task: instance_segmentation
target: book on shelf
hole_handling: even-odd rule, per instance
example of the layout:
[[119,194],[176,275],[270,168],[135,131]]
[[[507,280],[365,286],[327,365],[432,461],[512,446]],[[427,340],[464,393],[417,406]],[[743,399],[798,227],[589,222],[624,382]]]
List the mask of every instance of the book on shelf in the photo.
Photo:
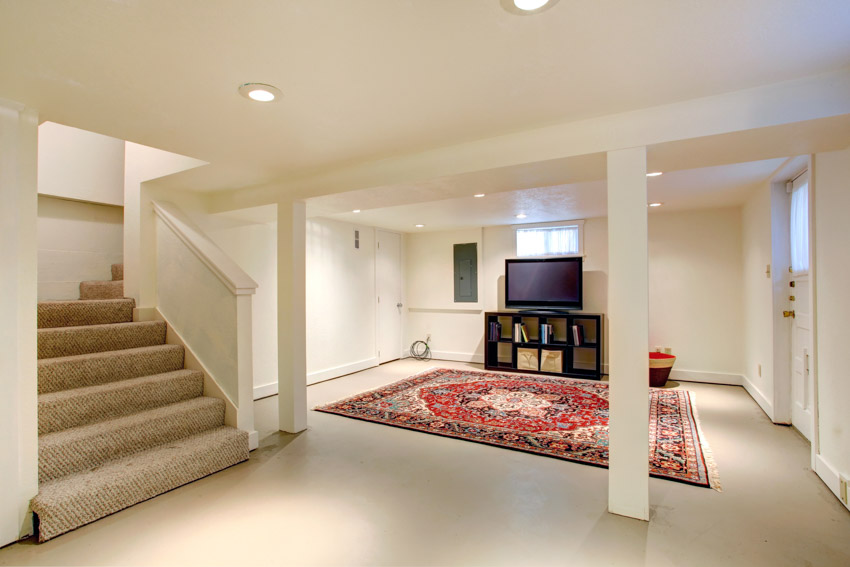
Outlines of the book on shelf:
[[513,341],[518,343],[522,341],[522,334],[521,323],[514,323],[513,328]]
[[540,324],[540,344],[550,344],[553,342],[554,334],[554,326],[551,324]]
[[488,339],[491,341],[499,341],[501,337],[501,323],[497,322],[489,322],[489,334]]
[[584,342],[584,336],[583,325],[576,324],[571,327],[573,338],[573,342],[574,346],[582,346]]
[[522,339],[525,343],[529,342],[526,324],[525,323],[521,323],[521,329]]

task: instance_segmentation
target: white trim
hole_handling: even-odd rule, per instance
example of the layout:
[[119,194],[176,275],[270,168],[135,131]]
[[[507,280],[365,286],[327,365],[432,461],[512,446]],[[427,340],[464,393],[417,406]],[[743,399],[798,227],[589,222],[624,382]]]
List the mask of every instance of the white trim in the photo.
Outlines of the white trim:
[[850,505],[841,500],[840,491],[840,476],[837,470],[829,463],[820,454],[816,454],[814,460],[814,469],[816,473],[844,507],[850,510]]
[[476,353],[469,353],[445,351],[433,351],[432,349],[431,354],[433,360],[440,360],[462,362],[470,362],[484,364],[484,355]]
[[307,384],[310,385],[342,376],[377,366],[379,365],[377,356],[362,360],[335,367],[313,372],[307,374]]
[[278,394],[278,383],[276,382],[271,383],[259,386],[254,386],[253,391],[253,397],[254,401],[267,397],[273,396]]
[[738,374],[699,371],[678,369],[673,369],[670,374],[670,380],[680,381],[740,386],[744,384],[744,377]]
[[152,205],[156,214],[173,232],[210,270],[234,295],[249,295],[255,293],[258,284],[215,244],[205,235],[203,231],[184,214],[173,203],[152,201]]
[[770,419],[773,421],[773,406],[764,395],[746,376],[742,376],[744,388]]

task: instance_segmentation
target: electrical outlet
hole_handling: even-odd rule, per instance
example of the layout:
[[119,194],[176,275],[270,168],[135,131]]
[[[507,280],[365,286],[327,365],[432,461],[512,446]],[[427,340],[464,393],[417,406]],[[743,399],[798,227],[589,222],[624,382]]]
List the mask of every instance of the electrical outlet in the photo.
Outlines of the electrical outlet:
[[663,351],[664,351],[665,354],[672,354],[672,348],[670,347],[664,347]]
[[839,478],[840,482],[840,498],[842,502],[846,505],[850,505],[850,502],[848,502],[848,479],[841,474]]

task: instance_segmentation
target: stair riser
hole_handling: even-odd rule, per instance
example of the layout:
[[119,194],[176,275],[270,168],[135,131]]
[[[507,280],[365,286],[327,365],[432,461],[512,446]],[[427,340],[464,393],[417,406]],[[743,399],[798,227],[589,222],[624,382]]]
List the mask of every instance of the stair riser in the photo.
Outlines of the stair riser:
[[38,359],[70,356],[165,344],[166,326],[164,322],[151,322],[115,325],[102,325],[38,330]]
[[110,299],[118,299],[123,298],[124,293],[123,286],[123,281],[93,281],[91,282],[81,282],[80,287],[80,300]]
[[39,394],[92,386],[128,379],[174,371],[183,368],[184,360],[184,352],[182,346],[168,345],[152,349],[134,350],[115,353],[99,353],[86,356],[56,359],[46,359],[38,361],[38,388]]
[[89,301],[46,302],[38,303],[38,328],[52,328],[132,322],[135,303],[132,299],[123,300]]
[[102,387],[88,388],[68,393],[50,394],[40,397],[38,405],[39,435],[42,435],[75,427],[87,425],[203,396],[203,374],[199,372],[182,371],[160,377],[136,379]]
[[124,279],[123,272],[124,272],[123,268],[123,264],[112,264],[111,269],[112,281],[120,281]]
[[150,456],[142,454],[103,470],[84,474],[72,485],[65,486],[61,482],[44,486],[32,501],[32,509],[39,517],[39,541],[43,542],[61,534],[138,503],[248,459],[248,434],[244,432],[223,428],[200,437],[202,441],[193,445],[190,440],[154,450]]
[[113,423],[120,420],[107,421],[99,425],[90,426],[93,430],[72,438],[67,438],[65,431],[41,437],[39,445],[39,481],[45,483],[80,471],[92,469],[107,462],[216,427],[224,424],[224,401],[205,398],[209,403],[193,406],[181,412],[142,420],[126,418],[128,423]]

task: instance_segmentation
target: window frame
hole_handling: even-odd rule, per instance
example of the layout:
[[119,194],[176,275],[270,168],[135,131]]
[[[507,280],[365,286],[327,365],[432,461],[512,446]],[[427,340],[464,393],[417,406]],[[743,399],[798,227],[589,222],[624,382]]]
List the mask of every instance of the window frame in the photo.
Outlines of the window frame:
[[[513,245],[514,247],[514,258],[546,258],[569,257],[584,257],[584,229],[585,219],[577,219],[579,220],[558,221],[550,222],[521,224],[513,225],[514,233]],[[521,256],[518,253],[518,231],[526,229],[569,227],[577,226],[578,232],[578,250],[576,253],[564,254],[540,254]]]

